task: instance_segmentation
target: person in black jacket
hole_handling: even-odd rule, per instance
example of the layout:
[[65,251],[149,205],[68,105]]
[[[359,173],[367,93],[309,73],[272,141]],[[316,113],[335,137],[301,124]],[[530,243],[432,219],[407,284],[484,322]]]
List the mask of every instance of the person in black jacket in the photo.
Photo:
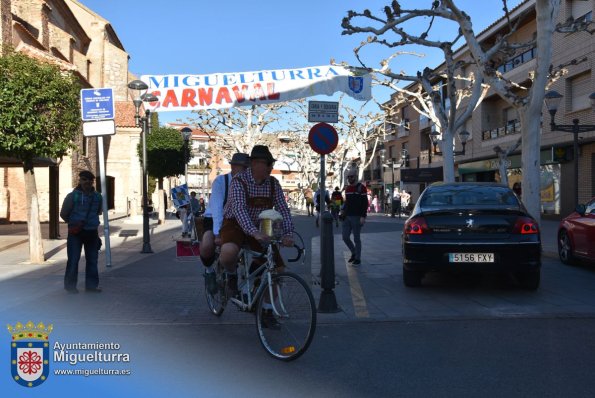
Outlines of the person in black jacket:
[[[343,221],[342,230],[342,236],[343,240],[352,253],[349,261],[355,268],[361,264],[361,244],[360,233],[366,219],[368,206],[367,191],[366,187],[357,181],[356,170],[351,170],[348,174],[347,178],[348,184],[345,188],[345,201],[340,216]],[[353,234],[353,243],[350,238],[352,232]]]

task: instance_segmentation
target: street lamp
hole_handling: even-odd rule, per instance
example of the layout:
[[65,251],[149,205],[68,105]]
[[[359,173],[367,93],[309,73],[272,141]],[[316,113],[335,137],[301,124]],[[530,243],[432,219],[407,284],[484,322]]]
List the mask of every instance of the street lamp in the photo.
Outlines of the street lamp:
[[385,169],[385,163],[386,149],[383,147],[380,151],[381,162],[382,170],[382,194],[380,199],[381,201],[383,212],[384,214],[386,211],[386,198],[385,177],[384,173]]
[[192,131],[189,127],[185,127],[180,130],[182,134],[185,144],[185,150],[184,154],[185,158],[185,182],[189,187],[188,180],[188,162],[189,142],[190,138],[192,135]]
[[143,245],[141,253],[153,253],[150,242],[149,225],[148,186],[147,164],[146,141],[146,137],[151,131],[151,124],[150,111],[147,109],[144,116],[140,116],[140,107],[143,102],[155,102],[159,100],[155,95],[146,93],[148,88],[147,84],[140,80],[134,80],[127,84],[133,99],[133,103],[135,107],[135,123],[136,127],[141,127],[142,145],[142,168],[143,172],[142,185],[143,228]]
[[[551,116],[550,123],[550,127],[551,131],[557,131],[573,133],[574,172],[574,192],[575,206],[579,204],[578,185],[579,174],[578,161],[579,152],[578,137],[580,133],[595,131],[595,125],[579,125],[579,119],[573,119],[573,125],[557,125],[554,120],[557,110],[563,96],[557,92],[552,90],[546,93],[544,99],[545,104]],[[592,109],[595,108],[595,92],[590,94],[589,98],[591,102]]]
[[[471,135],[468,131],[463,130],[458,133],[458,135],[462,145],[462,151],[453,151],[453,156],[465,155],[465,150],[466,144]],[[442,152],[437,150],[437,146],[441,136],[439,132],[433,129],[429,134],[431,141],[433,145],[433,153],[436,155],[442,155]]]
[[[391,179],[391,186],[390,197],[391,209],[389,209],[393,219],[395,217],[394,210],[394,205],[393,200],[394,202],[395,179],[394,173],[395,165],[395,160],[397,159],[390,157]],[[406,149],[402,149],[402,159],[403,165],[406,160],[408,153]],[[383,167],[386,165],[384,163],[385,159],[385,149],[382,149],[381,152]],[[383,180],[384,183],[384,177]]]

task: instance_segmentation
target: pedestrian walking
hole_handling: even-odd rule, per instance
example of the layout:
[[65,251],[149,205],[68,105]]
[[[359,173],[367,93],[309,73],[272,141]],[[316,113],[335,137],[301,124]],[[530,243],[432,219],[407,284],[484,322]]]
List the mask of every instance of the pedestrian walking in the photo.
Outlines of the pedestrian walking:
[[314,214],[314,203],[313,194],[312,190],[309,188],[305,190],[304,195],[304,196],[306,200],[306,204],[308,216],[313,216]]
[[190,233],[191,229],[189,228],[188,217],[191,213],[190,208],[190,204],[188,203],[183,205],[179,207],[176,213],[177,217],[181,220],[182,224],[182,237],[186,237],[186,236],[190,237]]
[[372,201],[372,211],[376,213],[379,213],[379,205],[378,196],[376,195],[374,195]]
[[401,197],[400,193],[397,188],[396,190],[395,188],[394,193],[392,200],[392,212],[391,217],[395,218],[395,214],[399,214],[398,215],[399,220],[401,217]]
[[401,199],[401,211],[408,215],[409,213],[410,215],[410,204],[411,194],[412,194],[409,190],[409,192],[403,190],[400,195]]
[[[342,237],[344,242],[351,252],[351,256],[348,261],[355,267],[361,265],[361,242],[360,233],[366,219],[368,205],[367,191],[365,186],[356,180],[356,171],[349,171],[347,178],[348,184],[345,188],[345,202],[340,216],[343,221],[342,230]],[[350,237],[353,232],[353,243]]]
[[334,220],[337,228],[338,226],[339,214],[342,206],[344,202],[343,196],[341,192],[339,187],[337,186],[331,195],[331,215],[332,215]]
[[203,215],[206,211],[207,204],[205,200],[205,198],[201,197],[199,200],[199,204],[198,213],[194,215],[196,216],[200,216]]
[[512,189],[515,194],[516,194],[520,199],[522,195],[522,191],[521,182],[515,182],[513,185]]
[[98,234],[99,216],[102,211],[102,196],[93,187],[95,177],[92,172],[85,170],[79,173],[79,183],[64,199],[60,213],[60,217],[68,224],[67,251],[67,262],[64,279],[64,289],[70,293],[78,293],[77,285],[78,277],[78,267],[82,249],[84,246],[86,263],[85,276],[85,291],[90,292],[100,292],[98,269],[98,252],[101,246],[101,241]]

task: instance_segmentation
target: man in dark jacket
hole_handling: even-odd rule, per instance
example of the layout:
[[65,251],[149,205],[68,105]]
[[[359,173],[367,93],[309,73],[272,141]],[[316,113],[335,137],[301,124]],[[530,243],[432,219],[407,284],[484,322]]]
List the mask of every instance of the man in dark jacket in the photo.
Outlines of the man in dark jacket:
[[[348,184],[345,188],[345,201],[340,216],[343,220],[342,231],[342,236],[343,240],[352,253],[349,261],[355,268],[361,264],[361,245],[360,232],[366,220],[368,203],[366,186],[357,181],[356,171],[352,170],[348,172],[347,178]],[[352,232],[353,234],[353,243],[350,238]]]
[[95,177],[90,171],[84,170],[79,173],[79,184],[65,198],[59,216],[68,223],[67,252],[67,262],[64,280],[64,289],[70,293],[77,293],[78,266],[81,255],[81,251],[84,245],[86,262],[85,282],[86,292],[100,292],[97,262],[98,261],[99,239],[98,231],[99,223],[99,215],[102,211],[102,197],[93,187]]

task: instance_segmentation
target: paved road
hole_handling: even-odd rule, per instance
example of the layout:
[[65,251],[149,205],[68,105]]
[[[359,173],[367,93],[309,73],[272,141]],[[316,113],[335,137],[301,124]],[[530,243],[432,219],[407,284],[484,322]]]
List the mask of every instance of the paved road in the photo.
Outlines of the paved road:
[[[523,291],[507,278],[486,277],[478,284],[470,285],[463,279],[445,275],[429,275],[420,289],[404,288],[402,281],[400,238],[402,221],[374,215],[370,217],[363,234],[363,265],[356,270],[345,262],[349,255],[335,228],[335,266],[337,283],[335,293],[340,311],[334,314],[320,314],[320,322],[342,322],[380,320],[412,320],[511,317],[588,316],[595,314],[595,299],[591,294],[595,279],[594,267],[565,267],[552,255],[543,256],[542,287],[536,292]],[[97,304],[86,303],[87,296],[74,301],[61,290],[65,259],[64,240],[45,241],[53,246],[48,264],[36,265],[14,262],[17,257],[26,259],[26,243],[0,252],[0,283],[2,287],[0,310],[46,314],[62,322],[72,323],[71,314],[77,310],[62,311],[64,303],[98,305],[91,311],[81,311],[77,322],[105,321],[122,322],[131,319],[141,322],[175,322],[200,323],[213,321],[204,310],[202,278],[202,268],[196,259],[176,258],[175,240],[179,232],[179,220],[167,220],[165,225],[151,225],[153,254],[140,254],[142,225],[135,220],[115,220],[111,227],[112,267],[105,268],[105,252],[100,255],[101,283],[105,290]],[[320,246],[313,218],[297,215],[296,227],[304,235],[309,255],[306,262],[292,265],[291,269],[311,281],[315,299],[319,298]],[[218,323],[251,322],[250,317],[229,310]],[[24,237],[16,234],[11,237],[18,240]],[[31,309],[31,299],[38,303]],[[81,281],[85,269],[81,266]]]
[[[399,232],[402,222],[379,216],[371,216],[365,228],[363,265],[357,270],[347,265],[344,245],[335,234],[336,296],[341,311],[334,314],[319,314],[319,327],[310,351],[293,364],[281,364],[269,358],[258,344],[252,315],[228,309],[220,319],[207,313],[199,263],[175,258],[175,239],[179,232],[179,220],[168,220],[165,225],[151,227],[153,254],[142,254],[139,220],[114,220],[112,227],[112,268],[105,268],[104,252],[100,259],[102,294],[68,295],[61,289],[65,257],[64,241],[49,241],[50,263],[42,265],[24,264],[26,245],[17,243],[24,236],[13,234],[16,245],[0,252],[0,324],[12,324],[29,320],[54,324],[51,342],[116,342],[132,357],[130,363],[99,363],[71,365],[53,362],[53,369],[109,367],[133,369],[133,376],[107,377],[53,376],[31,396],[54,391],[78,391],[79,386],[100,396],[115,392],[156,396],[193,391],[206,392],[195,396],[231,396],[241,390],[251,397],[273,392],[283,396],[458,396],[485,389],[487,396],[530,396],[530,391],[551,392],[537,396],[592,396],[593,384],[583,369],[592,368],[593,341],[590,337],[595,310],[592,288],[595,283],[595,267],[564,267],[554,256],[544,256],[542,287],[536,292],[522,291],[508,279],[486,278],[474,287],[450,276],[431,276],[421,289],[406,289],[401,282]],[[319,243],[312,218],[297,216],[296,223],[305,238],[311,258],[302,265],[294,265],[292,269],[313,281],[313,294],[318,301]],[[10,387],[9,396],[20,396],[7,371],[0,385]],[[8,344],[0,345],[0,360],[8,361]]]

